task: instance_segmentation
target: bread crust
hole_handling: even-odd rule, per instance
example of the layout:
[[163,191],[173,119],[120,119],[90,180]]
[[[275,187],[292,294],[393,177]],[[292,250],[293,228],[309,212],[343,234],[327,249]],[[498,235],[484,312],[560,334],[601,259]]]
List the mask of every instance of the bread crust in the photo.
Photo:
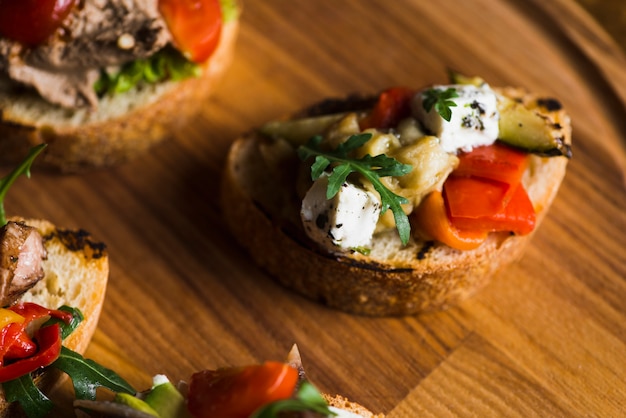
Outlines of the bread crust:
[[234,52],[239,23],[236,18],[224,25],[219,45],[215,52],[205,65],[201,76],[177,82],[168,82],[119,94],[112,98],[104,98],[96,111],[84,109],[71,112],[47,103],[35,95],[0,92],[0,164],[13,164],[22,161],[32,147],[45,142],[49,145],[34,164],[67,173],[82,171],[86,169],[112,166],[132,159],[168,137],[198,111],[197,103],[206,99],[213,91],[232,59]]
[[[85,352],[97,327],[101,311],[104,303],[109,272],[108,253],[104,244],[96,240],[83,230],[66,230],[58,228],[47,220],[14,217],[9,220],[23,222],[36,228],[41,233],[48,256],[43,265],[45,276],[38,284],[23,295],[20,301],[37,303],[42,306],[55,309],[63,305],[80,309],[85,318],[74,331],[63,341],[63,345],[72,350],[81,354]],[[54,369],[49,369],[36,375],[35,382],[40,389],[47,392],[63,382],[67,376]],[[0,385],[0,417],[9,416],[21,416],[20,408],[5,401],[3,391]]]
[[[221,198],[224,219],[236,238],[256,262],[281,284],[308,298],[333,308],[352,313],[373,316],[397,316],[414,314],[446,308],[468,298],[486,285],[494,274],[519,258],[532,235],[516,236],[506,233],[492,233],[479,248],[468,251],[458,251],[439,243],[412,239],[406,247],[402,247],[394,230],[387,236],[375,236],[373,251],[367,256],[357,253],[333,254],[319,248],[304,235],[299,218],[299,200],[286,191],[290,186],[274,175],[282,170],[290,170],[287,166],[275,167],[276,162],[264,157],[267,153],[264,144],[269,140],[253,132],[235,141],[230,150],[222,177]],[[523,181],[537,213],[537,227],[541,221],[555,196],[564,175],[568,159],[564,157],[543,158],[533,155]]]

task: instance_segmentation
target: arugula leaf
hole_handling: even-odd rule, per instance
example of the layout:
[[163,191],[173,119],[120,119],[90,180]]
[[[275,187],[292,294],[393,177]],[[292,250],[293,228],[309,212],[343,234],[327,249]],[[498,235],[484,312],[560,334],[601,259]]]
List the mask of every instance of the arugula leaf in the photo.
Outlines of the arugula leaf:
[[410,226],[408,218],[400,205],[410,203],[407,199],[392,192],[380,181],[380,177],[393,176],[402,176],[413,170],[411,165],[403,164],[394,159],[383,154],[375,156],[367,155],[359,159],[348,156],[350,152],[358,148],[371,139],[372,135],[369,132],[351,136],[334,150],[324,152],[320,147],[322,138],[318,136],[313,137],[307,144],[298,148],[298,155],[303,161],[315,156],[315,160],[311,166],[311,177],[313,181],[321,176],[331,164],[335,164],[328,179],[327,199],[333,198],[351,173],[355,172],[359,173],[372,183],[376,191],[380,194],[382,203],[381,214],[385,213],[388,208],[392,210],[397,229],[403,244],[407,245],[410,234]]
[[97,387],[104,387],[115,392],[120,392],[132,394],[136,393],[135,389],[113,371],[89,359],[86,359],[81,355],[63,346],[59,357],[51,366],[61,370],[68,374],[72,380],[76,397],[79,399],[95,400]]
[[46,143],[31,148],[25,159],[21,164],[5,177],[0,180],[0,226],[4,226],[7,222],[4,206],[4,199],[8,190],[18,177],[23,174],[30,179],[30,169],[34,160],[38,155],[47,145]]
[[30,374],[27,374],[17,379],[2,383],[2,386],[7,402],[18,402],[21,406],[25,413],[30,418],[41,418],[46,416],[53,408],[53,404],[51,400],[43,394],[35,384]]
[[41,326],[43,327],[57,323],[60,325],[62,339],[67,338],[78,326],[84,319],[84,316],[81,311],[77,308],[70,307],[66,305],[61,306],[57,309],[66,312],[72,313],[72,319],[69,324],[66,323],[60,319],[52,317]]
[[186,78],[199,76],[201,72],[200,66],[190,61],[182,54],[174,48],[169,47],[165,47],[148,58],[135,60],[124,65],[115,72],[101,71],[101,75],[94,86],[95,92],[99,95],[122,93],[131,89],[141,83],[154,84],[166,80],[172,80],[177,81]]
[[458,105],[451,99],[459,97],[458,93],[454,87],[450,87],[444,90],[433,88],[426,90],[423,94],[424,97],[423,102],[423,107],[429,113],[433,107],[437,113],[439,113],[442,118],[449,122],[451,119],[452,112],[450,108]]
[[299,412],[301,411],[316,412],[325,416],[334,416],[338,414],[330,410],[328,405],[317,389],[307,381],[303,381],[295,397],[290,399],[276,401],[264,406],[253,414],[250,418],[277,418],[281,412]]

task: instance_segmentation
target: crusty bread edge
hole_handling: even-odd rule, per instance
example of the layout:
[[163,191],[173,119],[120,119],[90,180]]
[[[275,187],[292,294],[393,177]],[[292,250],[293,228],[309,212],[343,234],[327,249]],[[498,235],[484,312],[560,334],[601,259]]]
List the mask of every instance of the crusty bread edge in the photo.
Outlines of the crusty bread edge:
[[[251,133],[236,140],[231,147],[223,173],[220,199],[224,218],[233,235],[248,252],[256,263],[283,285],[308,298],[330,307],[352,313],[373,316],[409,315],[446,308],[468,298],[486,285],[494,274],[519,258],[533,235],[517,236],[493,232],[479,249],[468,251],[458,251],[451,261],[440,262],[437,258],[438,253],[454,251],[440,244],[417,243],[425,248],[422,259],[403,265],[370,262],[366,256],[339,256],[314,249],[310,243],[297,239],[285,228],[276,214],[268,213],[253,200],[240,177],[248,163],[245,159],[246,147],[261,139],[257,134]],[[524,181],[537,213],[537,229],[556,195],[565,173],[568,159],[564,157],[543,158],[533,155]]]
[[359,415],[364,418],[384,418],[385,414],[376,414],[371,411],[360,404],[355,402],[353,402],[341,395],[336,395],[322,394],[323,397],[330,406],[350,412]]
[[[132,159],[173,134],[177,126],[181,126],[198,112],[199,106],[214,90],[233,58],[240,21],[236,19],[225,23],[218,48],[205,66],[201,76],[177,82],[163,83],[148,93],[139,94],[132,91],[119,95],[93,113],[81,111],[79,116],[63,116],[61,109],[55,109],[56,116],[48,118],[45,110],[37,111],[38,117],[30,117],[27,111],[13,112],[13,102],[23,99],[19,97],[0,97],[0,164],[13,164],[22,160],[31,147],[45,142],[49,145],[36,161],[36,165],[68,173],[83,171],[83,169],[113,166]],[[131,109],[120,114],[116,109],[130,107]],[[137,100],[129,97],[133,94],[141,97]],[[25,104],[28,109],[33,104]]]
[[[44,278],[32,289],[23,296],[20,300],[37,303],[45,307],[56,309],[64,304],[81,310],[85,318],[74,331],[63,341],[63,345],[76,352],[84,354],[97,327],[105,298],[109,272],[108,254],[104,244],[93,239],[87,232],[80,230],[62,230],[47,220],[13,217],[9,220],[21,221],[38,229],[44,239],[44,245],[48,254],[48,259],[44,261]],[[36,374],[35,382],[45,393],[52,390],[66,379],[66,375],[54,369],[50,369],[45,372]],[[0,417],[21,415],[21,410],[14,405],[7,404],[0,386]],[[72,294],[64,287],[71,281]],[[74,282],[78,279],[83,279],[79,284]]]

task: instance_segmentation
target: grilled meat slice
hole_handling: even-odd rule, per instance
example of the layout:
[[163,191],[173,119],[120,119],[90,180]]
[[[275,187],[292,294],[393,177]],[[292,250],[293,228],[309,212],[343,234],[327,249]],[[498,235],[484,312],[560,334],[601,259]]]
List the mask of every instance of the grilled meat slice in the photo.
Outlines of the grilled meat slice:
[[44,277],[43,262],[47,255],[41,234],[34,228],[19,222],[9,221],[0,231],[0,306],[7,306],[12,304],[25,292],[31,288]]

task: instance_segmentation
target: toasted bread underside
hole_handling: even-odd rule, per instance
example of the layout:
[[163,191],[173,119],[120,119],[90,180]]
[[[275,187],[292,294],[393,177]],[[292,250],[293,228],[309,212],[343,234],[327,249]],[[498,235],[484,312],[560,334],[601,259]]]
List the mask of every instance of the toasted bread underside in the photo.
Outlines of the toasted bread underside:
[[[84,230],[62,230],[45,220],[14,218],[11,220],[21,220],[39,230],[44,239],[44,245],[47,252],[47,258],[44,262],[45,277],[19,300],[26,302],[33,302],[46,307],[55,309],[63,305],[80,309],[85,318],[75,331],[63,341],[63,345],[81,354],[85,352],[97,327],[105,296],[109,272],[108,255],[104,244],[96,241]],[[38,386],[45,392],[60,384],[66,376],[55,370],[51,369],[43,373],[38,373],[35,379]],[[4,399],[4,395],[0,387],[0,416],[17,416],[20,412],[15,405],[9,405]]]
[[23,160],[30,148],[41,143],[48,143],[48,147],[37,160],[37,165],[65,172],[76,172],[88,168],[112,166],[132,159],[168,137],[187,121],[196,114],[199,108],[198,104],[205,100],[213,91],[232,59],[239,23],[234,19],[224,26],[220,42],[214,54],[205,65],[201,76],[178,82],[169,82],[133,89],[127,92],[102,99],[97,110],[83,109],[72,111],[55,106],[43,101],[34,93],[10,93],[0,85],[0,164],[14,164]]
[[[495,273],[519,258],[532,235],[516,236],[506,233],[492,233],[483,245],[472,251],[458,251],[439,243],[411,239],[408,245],[403,247],[395,231],[376,235],[369,255],[354,253],[338,255],[320,249],[305,236],[299,218],[300,202],[295,193],[293,163],[288,155],[271,141],[255,133],[251,133],[235,141],[228,156],[222,180],[221,199],[224,218],[236,238],[258,264],[283,285],[319,303],[351,313],[375,316],[407,315],[446,308],[466,299],[488,283]],[[565,173],[567,157],[546,158],[532,155],[523,181],[536,210],[538,226],[555,196]]]

